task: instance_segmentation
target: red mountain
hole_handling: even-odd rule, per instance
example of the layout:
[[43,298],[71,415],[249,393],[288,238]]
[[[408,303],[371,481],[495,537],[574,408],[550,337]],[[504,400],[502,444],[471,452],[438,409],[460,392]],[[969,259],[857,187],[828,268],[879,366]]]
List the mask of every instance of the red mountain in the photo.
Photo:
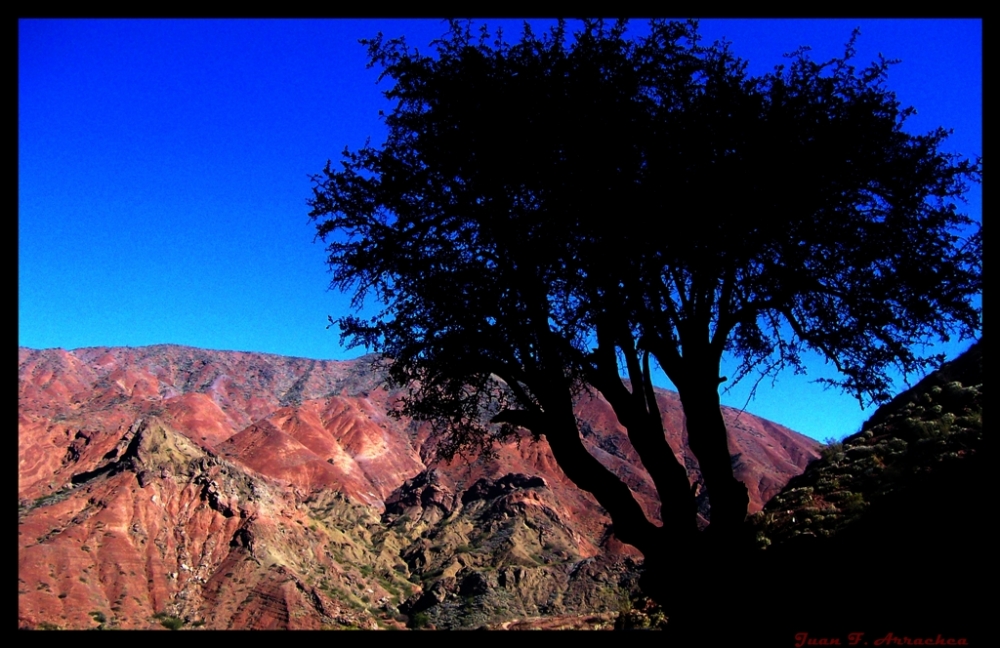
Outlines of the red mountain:
[[[385,627],[417,622],[446,627],[492,627],[529,617],[588,615],[599,626],[633,587],[639,553],[615,541],[603,510],[563,475],[544,440],[505,444],[493,459],[437,460],[428,426],[386,416],[397,396],[365,359],[340,362],[159,345],[145,348],[19,349],[19,622],[22,627],[161,627],[256,628]],[[749,487],[753,512],[817,455],[817,443],[774,423],[726,409],[736,473]],[[624,477],[654,518],[657,512],[653,487],[608,404],[598,397],[582,397],[577,409],[585,442],[603,463]],[[676,393],[658,392],[669,441],[697,484],[701,476],[687,446],[683,414]]]

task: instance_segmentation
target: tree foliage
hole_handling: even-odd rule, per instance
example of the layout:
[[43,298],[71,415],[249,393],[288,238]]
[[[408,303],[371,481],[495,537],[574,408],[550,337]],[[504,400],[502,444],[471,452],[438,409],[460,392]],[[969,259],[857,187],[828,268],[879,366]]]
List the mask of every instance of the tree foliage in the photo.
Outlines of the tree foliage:
[[[813,348],[835,364],[843,378],[833,382],[865,403],[887,399],[891,370],[918,373],[940,360],[914,351],[923,343],[975,335],[980,326],[981,242],[979,226],[956,209],[969,183],[980,181],[981,163],[941,151],[945,129],[915,136],[903,128],[909,114],[886,85],[891,60],[855,68],[852,35],[843,57],[819,64],[801,50],[770,74],[753,78],[725,43],[701,44],[695,22],[651,21],[647,37],[627,38],[627,22],[586,21],[571,35],[563,22],[539,37],[527,26],[516,44],[458,21],[423,55],[400,38],[363,40],[396,108],[384,117],[389,135],[382,145],[347,151],[316,176],[310,214],[328,247],[333,287],[353,293],[356,308],[371,296],[383,307],[372,319],[351,315],[337,320],[345,339],[391,358],[391,379],[411,387],[402,412],[438,422],[446,452],[482,451],[520,426],[546,438],[565,473],[609,510],[618,538],[637,546],[652,564],[672,548],[700,542],[687,475],[666,443],[650,377],[650,361],[657,362],[681,393],[691,446],[705,479],[711,507],[710,538],[733,539],[746,513],[746,489],[734,479],[719,403],[719,363],[725,353],[742,361],[736,379],[802,367],[801,351]],[[647,519],[626,486],[585,451],[573,414],[573,400],[584,388],[597,390],[609,401],[657,487],[663,527]]]

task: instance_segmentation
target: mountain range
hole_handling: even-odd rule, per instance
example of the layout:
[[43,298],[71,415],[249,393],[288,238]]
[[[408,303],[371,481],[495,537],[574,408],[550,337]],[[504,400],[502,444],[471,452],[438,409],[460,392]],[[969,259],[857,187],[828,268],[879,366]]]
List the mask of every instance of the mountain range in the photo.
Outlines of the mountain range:
[[[374,358],[330,361],[162,345],[137,348],[19,349],[18,472],[18,623],[21,628],[227,628],[608,628],[635,595],[641,554],[616,540],[607,513],[563,475],[544,440],[525,436],[497,448],[495,455],[439,459],[431,425],[389,415],[402,390],[389,385]],[[820,444],[783,426],[724,407],[736,476],[749,486],[753,514],[819,455]],[[627,482],[652,520],[659,516],[654,488],[608,404],[598,395],[583,392],[575,408],[587,449]],[[683,412],[676,393],[656,391],[669,444],[688,470],[694,492],[700,493],[701,477],[687,444]],[[703,524],[709,509],[700,496]]]

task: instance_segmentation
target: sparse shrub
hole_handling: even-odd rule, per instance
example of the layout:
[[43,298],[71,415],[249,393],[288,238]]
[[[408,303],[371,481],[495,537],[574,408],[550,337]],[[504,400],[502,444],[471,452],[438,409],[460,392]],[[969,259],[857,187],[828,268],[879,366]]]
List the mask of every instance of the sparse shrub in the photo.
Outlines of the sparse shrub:
[[[821,449],[821,458],[825,460],[830,461],[840,458],[843,454],[843,444],[839,442],[833,441],[827,445]],[[828,440],[832,441],[832,439]]]
[[182,618],[170,615],[165,612],[160,612],[153,615],[153,618],[159,621],[162,626],[171,630],[179,630],[187,622]]
[[179,630],[185,624],[184,620],[177,617],[168,617],[160,621],[161,625],[171,630]]
[[654,629],[661,629],[665,628],[668,620],[661,607],[647,597],[642,597],[633,602],[626,597],[615,621],[615,630]]
[[862,512],[867,506],[863,496],[859,493],[850,493],[845,495],[841,501],[841,509],[846,513],[853,514]]
[[875,448],[868,446],[856,446],[849,448],[846,452],[847,459],[852,459],[874,455],[876,452]]
[[834,477],[821,477],[816,482],[816,488],[822,492],[831,491],[839,487],[839,481]]
[[421,579],[424,583],[435,580],[442,575],[444,571],[443,567],[439,567],[424,573],[421,575]]

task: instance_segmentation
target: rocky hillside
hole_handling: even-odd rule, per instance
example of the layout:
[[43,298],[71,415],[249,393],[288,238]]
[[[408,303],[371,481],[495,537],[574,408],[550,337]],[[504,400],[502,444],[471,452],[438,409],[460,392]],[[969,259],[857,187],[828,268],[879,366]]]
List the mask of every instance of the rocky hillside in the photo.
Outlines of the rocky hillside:
[[[640,554],[616,541],[604,512],[560,472],[545,441],[509,443],[492,456],[438,461],[429,427],[385,415],[397,397],[367,360],[337,362],[161,345],[141,348],[91,348],[72,351],[19,349],[19,626],[29,628],[182,628],[605,627],[633,593]],[[816,443],[771,422],[726,410],[737,475],[749,485],[754,511],[818,454]],[[626,479],[653,518],[658,514],[651,484],[608,405],[599,397],[583,396],[577,408],[585,441],[599,459]],[[687,447],[680,403],[675,393],[658,393],[670,444],[688,467],[695,488],[701,477]]]
[[[951,639],[950,645],[991,645],[995,642],[990,599],[985,594],[993,584],[993,531],[995,481],[991,435],[983,428],[983,347],[981,341],[878,410],[859,432],[823,449],[822,455],[750,520],[760,546],[765,547],[751,581],[770,584],[758,590],[762,599],[774,602],[775,612],[754,623],[773,626],[772,637],[785,642],[805,631],[812,638],[837,638],[846,646],[850,632],[864,632],[864,640],[902,646],[906,637],[911,645],[944,645]],[[767,579],[774,574],[786,574],[785,579]]]
[[980,341],[955,361],[948,363],[879,409],[863,426],[861,431],[823,448],[821,459],[811,463],[803,474],[792,479],[784,490],[772,499],[754,519],[760,530],[760,542],[765,546],[805,537],[830,537],[862,519],[872,507],[883,508],[886,501],[902,497],[940,475],[963,471],[983,447],[982,404],[982,345]]

